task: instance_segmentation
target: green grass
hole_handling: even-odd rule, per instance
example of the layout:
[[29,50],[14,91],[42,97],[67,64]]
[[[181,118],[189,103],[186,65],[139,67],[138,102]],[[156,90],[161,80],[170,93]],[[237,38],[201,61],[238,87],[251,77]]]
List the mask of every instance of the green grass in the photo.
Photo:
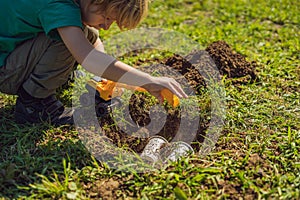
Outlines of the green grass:
[[[13,117],[14,96],[0,94],[0,144],[1,148],[0,159],[0,199],[98,199],[103,196],[130,199],[266,199],[300,199],[300,67],[300,36],[299,1],[285,0],[250,1],[240,0],[233,1],[227,0],[190,0],[166,1],[158,0],[151,3],[149,16],[140,26],[145,27],[156,27],[177,31],[189,37],[203,47],[217,40],[225,40],[236,51],[247,56],[248,61],[256,61],[260,64],[258,70],[259,82],[236,86],[231,84],[229,80],[225,81],[227,112],[223,135],[218,140],[215,150],[205,157],[193,156],[184,159],[158,172],[149,172],[144,174],[122,172],[111,169],[104,163],[98,163],[86,150],[78,138],[78,134],[75,129],[67,127],[56,128],[46,125],[28,127],[14,124]],[[120,58],[130,64],[136,65],[139,59],[146,60],[150,57],[160,57],[160,53],[146,53],[137,58],[133,56]],[[120,32],[114,25],[111,30],[99,33],[104,41],[111,36]]]

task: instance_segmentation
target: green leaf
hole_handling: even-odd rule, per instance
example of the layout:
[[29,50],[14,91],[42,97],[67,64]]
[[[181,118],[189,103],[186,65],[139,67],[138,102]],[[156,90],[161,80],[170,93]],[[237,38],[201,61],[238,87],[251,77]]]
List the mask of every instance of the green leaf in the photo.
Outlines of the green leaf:
[[214,168],[212,167],[210,168],[204,168],[200,170],[200,172],[205,173],[214,173],[215,174],[216,173],[220,173],[221,171],[222,170],[218,168]]
[[206,178],[207,174],[198,174],[192,178],[192,182],[200,182]]
[[184,191],[183,192],[180,188],[176,187],[174,190],[174,191],[176,198],[176,199],[181,200],[187,200],[187,196]]

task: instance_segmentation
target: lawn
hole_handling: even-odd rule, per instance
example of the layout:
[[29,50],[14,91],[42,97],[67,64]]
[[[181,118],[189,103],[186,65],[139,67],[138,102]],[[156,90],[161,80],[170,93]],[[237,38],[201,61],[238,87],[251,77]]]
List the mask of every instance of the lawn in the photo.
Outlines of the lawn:
[[[32,126],[18,125],[14,122],[13,113],[16,97],[0,94],[0,144],[1,148],[0,159],[0,199],[172,199],[300,199],[300,19],[299,14],[300,2],[289,0],[269,0],[265,1],[255,0],[248,1],[242,0],[199,0],[157,0],[150,3],[150,12],[139,28],[159,28],[166,32],[173,32],[188,38],[203,49],[215,41],[225,41],[236,52],[246,57],[249,62],[256,62],[257,80],[235,84],[233,79],[224,77],[222,81],[225,90],[226,118],[215,147],[208,155],[194,154],[171,164],[163,169],[141,173],[134,170],[116,170],[104,162],[99,162],[87,149],[79,138],[78,130],[72,126],[53,127],[46,124]],[[170,52],[149,49],[143,52],[136,52],[120,56],[121,60],[134,66],[147,64],[170,56]],[[100,31],[100,36],[104,42],[122,33],[114,26],[108,31]],[[60,98],[70,105],[70,89],[60,92]],[[181,44],[171,38],[168,44],[174,45],[174,49],[178,49]]]

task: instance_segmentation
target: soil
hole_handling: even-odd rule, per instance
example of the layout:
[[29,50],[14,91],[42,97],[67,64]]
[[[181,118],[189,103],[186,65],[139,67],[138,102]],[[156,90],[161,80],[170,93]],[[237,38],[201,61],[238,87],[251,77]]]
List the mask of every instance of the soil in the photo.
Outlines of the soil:
[[255,69],[256,71],[257,64],[255,61],[249,62],[246,60],[245,56],[242,55],[233,51],[231,47],[224,41],[217,41],[208,46],[206,49],[211,56],[220,71],[221,74],[224,75],[228,78],[243,78],[239,80],[236,81],[239,82],[252,82],[258,79]]
[[[184,88],[192,90],[186,93],[193,92],[197,96],[201,97],[207,86],[208,77],[206,71],[201,69],[212,70],[216,67],[220,73],[210,73],[217,78],[222,78],[231,79],[231,84],[244,84],[258,80],[255,70],[258,65],[254,62],[248,62],[245,56],[235,52],[232,49],[225,41],[216,41],[208,46],[204,51],[195,51],[184,57],[177,55],[159,61],[159,63],[146,67],[140,69],[146,72],[153,73],[153,69],[162,76],[172,77],[182,84]],[[127,134],[117,126],[112,116],[108,116],[100,119],[100,124],[104,128],[106,136],[117,146],[126,146],[138,153],[141,153],[147,142],[151,134],[144,129],[148,137],[141,138],[137,136]],[[134,93],[131,97],[129,103],[129,110],[131,119],[135,122],[138,127],[145,127],[151,122],[150,113],[150,108],[153,104],[150,96],[142,93]],[[167,118],[165,124],[157,134],[164,137],[170,141],[176,134],[180,125],[180,119],[186,116],[181,116],[180,108],[173,108],[165,103],[165,109],[167,113]],[[202,117],[199,123],[196,137],[192,145],[196,152],[199,150],[199,145],[202,142],[209,124],[209,119],[210,105],[208,100],[204,108],[198,108],[202,111],[205,110],[207,119]],[[160,110],[152,110],[151,111],[152,116],[159,116]]]

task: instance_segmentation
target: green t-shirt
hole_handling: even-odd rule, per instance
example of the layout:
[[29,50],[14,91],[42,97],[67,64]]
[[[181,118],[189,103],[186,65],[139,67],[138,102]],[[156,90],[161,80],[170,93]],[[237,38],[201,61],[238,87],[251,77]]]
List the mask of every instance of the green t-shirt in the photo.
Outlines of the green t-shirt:
[[67,26],[77,26],[82,28],[80,9],[78,5],[72,0],[0,0],[0,17],[1,21],[0,30],[0,67],[4,65],[6,57],[21,43],[36,36],[38,33],[43,32],[52,37],[57,38],[58,34],[57,33],[56,28]]

